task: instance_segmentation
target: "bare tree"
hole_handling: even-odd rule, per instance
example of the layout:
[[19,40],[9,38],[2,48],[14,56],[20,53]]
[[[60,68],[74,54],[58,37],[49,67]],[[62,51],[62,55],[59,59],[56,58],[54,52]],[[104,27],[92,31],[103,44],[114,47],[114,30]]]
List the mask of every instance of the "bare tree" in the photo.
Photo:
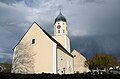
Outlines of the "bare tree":
[[27,74],[34,73],[34,59],[35,53],[33,49],[33,45],[29,43],[20,43],[16,48],[15,55],[13,59],[12,67],[12,71],[10,72],[15,73]]

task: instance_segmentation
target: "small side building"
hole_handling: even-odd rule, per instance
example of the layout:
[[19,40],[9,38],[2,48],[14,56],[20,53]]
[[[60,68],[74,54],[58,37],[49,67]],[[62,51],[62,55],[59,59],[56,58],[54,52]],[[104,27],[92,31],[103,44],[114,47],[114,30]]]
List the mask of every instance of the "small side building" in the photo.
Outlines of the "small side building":
[[74,73],[82,73],[89,72],[89,68],[86,66],[85,65],[86,58],[81,54],[79,54],[81,53],[75,50],[74,51],[73,49],[72,54],[74,57]]

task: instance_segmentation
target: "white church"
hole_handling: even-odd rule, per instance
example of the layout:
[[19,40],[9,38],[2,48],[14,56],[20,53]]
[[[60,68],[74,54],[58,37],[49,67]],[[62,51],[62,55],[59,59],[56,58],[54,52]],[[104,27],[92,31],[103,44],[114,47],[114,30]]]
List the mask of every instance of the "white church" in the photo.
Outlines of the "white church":
[[86,58],[80,54],[81,53],[75,50],[74,49],[72,53],[70,47],[70,40],[68,36],[68,26],[66,18],[63,16],[61,12],[60,12],[58,16],[56,18],[54,24],[54,36],[49,35],[40,25],[35,22],[34,22],[23,36],[16,46],[12,49],[14,50],[12,64],[12,68],[11,73],[31,74],[47,73],[62,74],[66,74],[81,73],[87,72],[90,70],[85,65]]

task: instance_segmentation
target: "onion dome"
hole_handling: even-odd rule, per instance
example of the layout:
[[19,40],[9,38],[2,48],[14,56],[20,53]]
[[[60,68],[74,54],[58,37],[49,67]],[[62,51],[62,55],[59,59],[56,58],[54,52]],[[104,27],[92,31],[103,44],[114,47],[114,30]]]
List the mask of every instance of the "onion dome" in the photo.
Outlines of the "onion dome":
[[59,21],[67,22],[65,17],[62,15],[61,10],[59,14],[56,18],[55,21],[55,23]]

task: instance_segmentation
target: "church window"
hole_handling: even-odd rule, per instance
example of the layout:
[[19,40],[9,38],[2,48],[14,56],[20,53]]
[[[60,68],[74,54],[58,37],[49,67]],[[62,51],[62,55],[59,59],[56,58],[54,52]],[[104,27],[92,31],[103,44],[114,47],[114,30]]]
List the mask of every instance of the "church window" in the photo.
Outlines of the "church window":
[[35,39],[32,39],[32,44],[35,44]]
[[62,55],[60,60],[63,61],[63,58]]
[[58,30],[58,33],[60,33],[60,30]]
[[63,33],[65,33],[65,30],[63,30]]

